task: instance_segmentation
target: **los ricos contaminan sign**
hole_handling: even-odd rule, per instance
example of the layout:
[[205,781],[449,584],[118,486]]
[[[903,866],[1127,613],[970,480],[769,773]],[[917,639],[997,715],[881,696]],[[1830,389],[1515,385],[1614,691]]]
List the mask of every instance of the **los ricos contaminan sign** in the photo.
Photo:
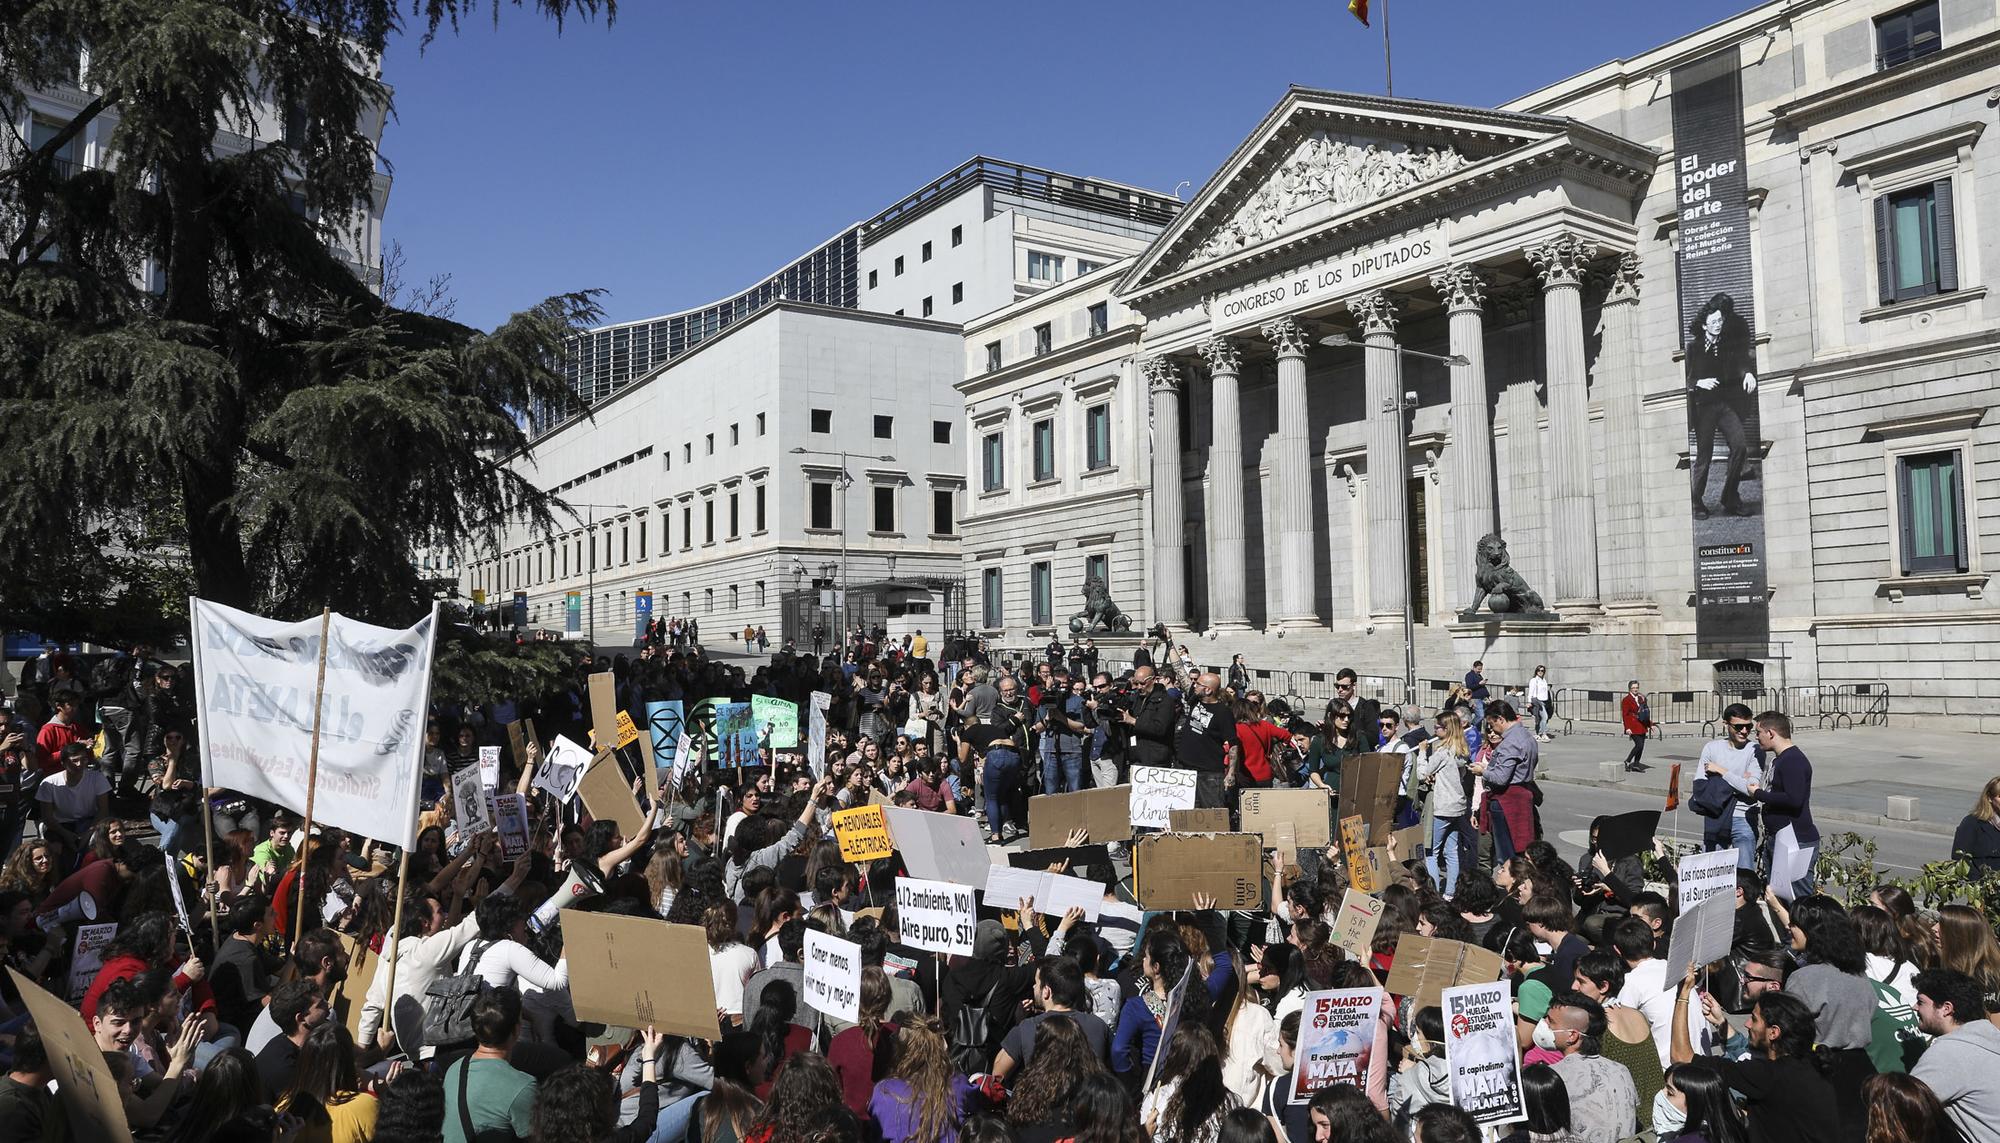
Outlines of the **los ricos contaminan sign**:
[[1447,235],[1443,226],[1434,226],[1386,242],[1352,251],[1315,267],[1214,297],[1209,306],[1211,333],[1218,334],[1251,326],[1294,311],[1331,302],[1445,263],[1449,256]]

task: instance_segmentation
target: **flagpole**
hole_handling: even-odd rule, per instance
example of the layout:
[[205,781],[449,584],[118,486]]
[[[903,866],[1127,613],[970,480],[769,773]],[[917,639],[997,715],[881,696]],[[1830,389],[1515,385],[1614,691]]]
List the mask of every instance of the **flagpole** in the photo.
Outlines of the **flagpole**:
[[1390,47],[1389,0],[1380,0],[1383,25],[1383,40],[1385,64],[1385,90],[1387,96],[1393,97],[1393,73]]
[[294,947],[302,938],[305,915],[303,895],[304,866],[311,853],[311,834],[321,729],[321,722],[331,611],[323,607],[320,638],[312,733],[309,750],[309,761],[304,818],[300,838],[297,874],[291,901],[295,914],[295,927]]
[[396,1001],[394,989],[400,939],[400,931],[405,902],[409,894],[408,889],[409,848],[404,846],[399,861],[396,886],[396,901],[391,927],[385,938],[387,953],[387,983],[385,991],[385,1022],[394,1038]]

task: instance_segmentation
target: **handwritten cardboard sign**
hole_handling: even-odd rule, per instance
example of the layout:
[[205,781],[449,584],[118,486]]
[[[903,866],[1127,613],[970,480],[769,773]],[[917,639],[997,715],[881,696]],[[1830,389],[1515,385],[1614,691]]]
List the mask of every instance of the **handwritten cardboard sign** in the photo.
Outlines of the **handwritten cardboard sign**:
[[897,912],[901,942],[913,948],[950,955],[972,955],[976,923],[976,902],[973,887],[944,882],[899,876],[895,880]]
[[1341,773],[1341,808],[1343,815],[1361,816],[1368,829],[1367,839],[1370,844],[1385,845],[1393,822],[1405,760],[1404,756],[1391,752],[1379,752],[1353,756],[1343,762]]
[[700,926],[671,924],[651,919],[566,909],[561,912],[565,953],[569,968],[570,997],[577,1019],[622,1027],[653,1027],[662,1033],[715,1040],[719,1033],[707,938]]
[[1190,770],[1167,767],[1136,766],[1131,766],[1128,808],[1130,825],[1135,828],[1146,827],[1166,830],[1171,824],[1170,811],[1177,809],[1184,810],[1194,808],[1196,797],[1196,773]]
[[1372,942],[1387,904],[1380,898],[1350,887],[1345,892],[1337,913],[1330,943],[1347,951],[1356,958],[1365,960],[1372,954]]
[[587,769],[578,785],[578,791],[593,819],[617,821],[620,833],[629,840],[639,834],[647,818],[631,792],[630,783],[616,757],[606,751]]
[[843,861],[865,863],[890,856],[894,849],[883,808],[878,805],[866,805],[838,811],[830,816]]
[[766,744],[775,750],[797,748],[799,744],[798,705],[790,701],[769,696],[753,695],[751,699],[752,719],[759,729],[759,735],[767,738]]
[[616,746],[622,749],[640,740],[641,734],[630,714],[623,710],[619,710],[615,717],[616,737]]
[[859,1020],[859,995],[862,971],[860,946],[856,943],[809,928],[805,932],[803,955],[803,1001],[828,1017],[852,1023]]
[[1316,788],[1299,789],[1249,789],[1242,793],[1239,805],[1242,831],[1263,834],[1266,846],[1275,846],[1277,826],[1289,823],[1293,829],[1296,848],[1323,848],[1332,842],[1329,790]]
[[1173,809],[1169,811],[1169,829],[1174,832],[1231,832],[1231,824],[1228,809],[1223,807],[1205,807],[1190,809]]

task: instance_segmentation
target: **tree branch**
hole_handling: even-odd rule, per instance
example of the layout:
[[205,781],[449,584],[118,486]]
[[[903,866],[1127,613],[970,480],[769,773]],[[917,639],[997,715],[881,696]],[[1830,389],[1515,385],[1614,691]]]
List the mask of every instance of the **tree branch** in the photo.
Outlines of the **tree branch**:
[[0,171],[0,183],[17,180],[25,170],[39,162],[46,161],[79,135],[86,126],[104,111],[118,103],[122,97],[116,87],[99,94],[61,129],[42,144],[23,157],[22,161]]

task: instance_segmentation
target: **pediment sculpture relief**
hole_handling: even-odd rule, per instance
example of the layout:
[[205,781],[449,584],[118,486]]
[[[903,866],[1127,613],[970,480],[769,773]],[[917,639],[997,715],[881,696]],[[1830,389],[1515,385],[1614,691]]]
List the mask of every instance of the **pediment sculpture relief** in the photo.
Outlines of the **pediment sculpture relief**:
[[1471,161],[1450,147],[1419,148],[1406,145],[1356,144],[1317,132],[1306,138],[1249,199],[1182,263],[1182,267],[1232,254],[1296,228],[1287,221],[1296,213],[1315,204],[1355,205],[1384,198],[1422,182],[1448,175],[1466,166]]

